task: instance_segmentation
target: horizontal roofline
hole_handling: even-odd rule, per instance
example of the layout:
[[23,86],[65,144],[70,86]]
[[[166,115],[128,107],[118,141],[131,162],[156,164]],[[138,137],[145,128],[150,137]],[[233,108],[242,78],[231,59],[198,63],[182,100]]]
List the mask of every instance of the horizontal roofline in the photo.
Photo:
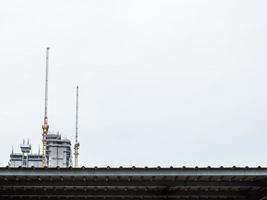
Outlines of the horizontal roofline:
[[8,167],[4,168],[2,167],[0,170],[0,176],[267,176],[267,168],[257,167],[258,168],[240,167],[225,167],[213,168],[209,167],[195,168],[189,168],[185,167],[179,168],[172,168],[150,167],[152,168],[146,167],[143,168],[139,167],[124,168],[122,167],[117,168],[105,167],[93,167],[85,168],[87,167],[75,168],[33,168],[35,167],[27,168],[21,168],[23,167],[15,168]]

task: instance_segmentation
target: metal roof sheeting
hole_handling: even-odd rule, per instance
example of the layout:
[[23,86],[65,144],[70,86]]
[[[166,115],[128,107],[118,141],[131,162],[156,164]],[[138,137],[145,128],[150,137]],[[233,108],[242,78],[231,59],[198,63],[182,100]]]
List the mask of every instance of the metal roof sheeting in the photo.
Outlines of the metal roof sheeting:
[[240,167],[223,167],[215,168],[209,167],[203,168],[199,167],[191,168],[183,167],[179,168],[171,167],[167,168],[157,167],[121,167],[115,168],[109,167],[96,167],[88,168],[84,167],[78,168],[34,168],[0,168],[0,198],[3,199],[104,199],[194,199],[263,199],[267,197],[267,168],[257,167],[258,168]]

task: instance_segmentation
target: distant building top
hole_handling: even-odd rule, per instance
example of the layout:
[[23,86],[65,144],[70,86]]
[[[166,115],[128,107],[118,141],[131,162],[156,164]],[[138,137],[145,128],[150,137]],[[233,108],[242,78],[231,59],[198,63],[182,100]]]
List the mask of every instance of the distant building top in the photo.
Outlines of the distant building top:
[[[72,164],[71,147],[71,141],[67,139],[61,139],[61,135],[59,134],[48,134],[47,137],[47,144],[46,148],[47,164],[48,167],[63,167],[61,168],[70,167]],[[8,166],[13,168],[20,167],[41,167],[43,166],[42,159],[42,154],[40,154],[40,150],[38,153],[32,153],[32,149],[30,144],[28,140],[25,144],[25,140],[23,140],[23,142],[20,146],[21,153],[15,153],[13,149],[12,148],[12,152],[10,155],[10,159],[8,165]]]

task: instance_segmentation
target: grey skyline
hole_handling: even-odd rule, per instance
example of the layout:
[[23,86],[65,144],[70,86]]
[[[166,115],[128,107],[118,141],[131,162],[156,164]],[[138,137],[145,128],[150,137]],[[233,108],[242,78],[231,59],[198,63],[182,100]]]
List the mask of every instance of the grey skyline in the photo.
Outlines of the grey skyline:
[[267,111],[266,69],[267,35],[267,2],[262,0],[251,1],[243,0],[183,0],[179,1],[171,0],[116,0],[64,1],[13,0],[0,2],[0,77],[0,128],[1,132],[0,151],[0,165],[7,165],[12,146],[17,151],[22,140],[29,138],[36,153],[41,142],[44,103],[45,51],[46,46],[51,47],[50,58],[48,117],[51,129],[74,141],[75,127],[75,89],[78,84],[80,88],[80,114],[79,119],[80,165],[91,166],[159,166],[209,166],[247,166],[267,165],[266,151]]

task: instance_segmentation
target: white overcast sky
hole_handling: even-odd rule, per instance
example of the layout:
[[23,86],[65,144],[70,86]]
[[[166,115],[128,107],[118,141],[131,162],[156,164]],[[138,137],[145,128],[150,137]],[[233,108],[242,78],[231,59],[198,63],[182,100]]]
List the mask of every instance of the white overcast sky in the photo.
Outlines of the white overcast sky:
[[41,142],[41,127],[43,118],[44,102],[45,48],[50,45],[49,106],[48,110],[50,131],[60,131],[62,136],[73,140],[75,129],[75,86],[80,85],[80,164],[87,166],[204,166],[252,166],[267,166],[267,56],[267,1],[263,0],[120,0],[7,0],[0,2],[0,87],[0,165],[7,165],[12,145],[17,152],[23,138],[29,138],[36,153]]

